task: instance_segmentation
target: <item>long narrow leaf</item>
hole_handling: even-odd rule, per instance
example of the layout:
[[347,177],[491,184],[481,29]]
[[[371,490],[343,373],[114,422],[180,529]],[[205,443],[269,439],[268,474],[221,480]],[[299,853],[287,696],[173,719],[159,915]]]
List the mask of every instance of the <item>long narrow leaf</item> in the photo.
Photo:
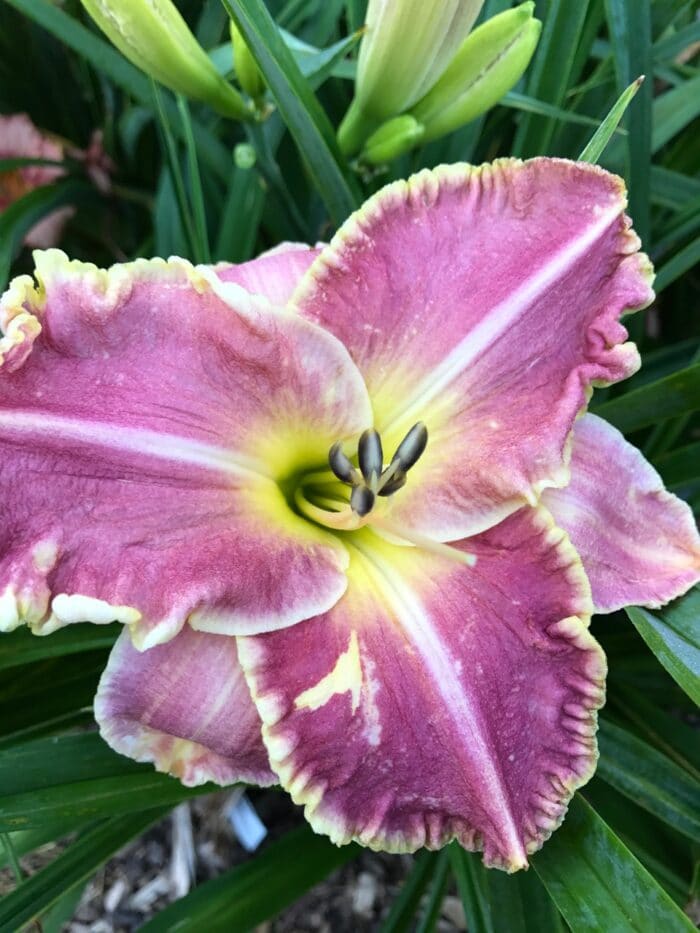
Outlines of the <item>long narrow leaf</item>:
[[696,622],[700,615],[700,588],[695,588],[675,605],[653,612],[632,606],[625,611],[644,640],[662,665],[685,692],[696,704],[700,704],[700,633]]
[[0,670],[36,661],[84,652],[96,649],[111,647],[122,628],[118,623],[102,627],[86,623],[70,626],[55,633],[49,638],[38,638],[25,628],[4,635],[0,639]]
[[655,289],[659,293],[700,262],[700,237],[697,237],[659,268],[655,281]]
[[[509,91],[498,104],[528,113],[549,117],[560,123],[571,123],[584,126],[599,127],[599,122],[593,118],[586,115],[577,113],[536,99],[528,95],[513,91]],[[627,135],[626,130],[618,129],[613,130],[622,136]]]
[[596,933],[600,931],[624,931],[633,930],[637,933],[683,933],[694,930],[694,926],[653,878],[587,803],[578,794],[572,801],[564,824],[532,859],[532,865],[574,933]]
[[457,843],[452,843],[450,847],[450,858],[453,872],[456,878],[458,891],[462,901],[467,922],[467,927],[470,933],[495,933],[492,922],[487,873],[478,855],[464,851]]
[[[531,70],[527,89],[529,96],[556,106],[561,105],[569,85],[573,63],[588,10],[589,0],[581,0],[573,4],[567,0],[551,0],[544,21],[543,31]],[[516,134],[513,148],[514,154],[526,157],[547,154],[558,122],[552,118],[528,115],[522,121]]]
[[652,138],[652,151],[656,152],[678,133],[693,121],[700,115],[700,74],[692,80],[685,81],[658,97],[654,104],[654,124]]
[[[83,828],[75,825],[72,820],[67,821],[47,822],[36,828],[24,831],[19,831],[8,834],[11,839],[14,849],[18,856],[22,856],[48,843],[59,839]],[[7,863],[0,846],[0,867],[4,867]]]
[[442,905],[450,878],[449,871],[450,865],[448,851],[442,850],[437,857],[435,870],[432,880],[430,891],[419,923],[416,929],[416,933],[431,933],[436,928],[440,914],[440,909]]
[[[651,19],[650,0],[605,0],[606,14],[614,55],[619,94],[640,75],[651,76]],[[643,85],[628,112],[629,135],[627,140],[630,210],[643,243],[648,244],[650,236],[650,188],[652,105],[652,83],[651,78]]]
[[676,416],[700,409],[700,363],[697,363],[662,379],[629,392],[624,395],[595,407],[595,412],[613,424],[624,433],[629,433]]
[[176,929],[179,933],[229,933],[248,930],[271,918],[344,863],[356,857],[360,849],[353,845],[337,847],[305,826],[289,833],[253,859],[200,886],[187,896],[171,905],[141,928],[142,933],[170,933]]
[[189,108],[185,98],[178,94],[177,101],[186,149],[188,170],[189,190],[192,209],[196,248],[194,258],[196,262],[205,263],[211,263],[211,256],[207,229],[206,214],[199,167]]
[[0,833],[40,827],[47,821],[73,821],[76,826],[92,819],[178,802],[189,797],[211,791],[213,787],[186,788],[175,779],[155,772],[151,765],[137,763],[112,751],[95,732],[42,739],[6,750],[0,757]]
[[57,209],[74,203],[89,192],[89,188],[82,182],[72,179],[66,179],[55,184],[37,188],[29,192],[5,209],[0,216],[0,293],[4,290],[9,274],[11,264],[22,246],[23,239],[36,223]]
[[0,832],[7,832],[40,826],[45,820],[74,820],[76,825],[93,819],[147,809],[167,804],[175,804],[190,797],[212,792],[217,787],[209,785],[193,788],[185,788],[175,779],[152,771],[56,786],[41,790],[0,797]]
[[282,117],[297,145],[317,189],[334,221],[339,224],[358,206],[359,196],[350,180],[328,119],[303,76],[268,12],[261,0],[222,0],[225,6],[244,38],[276,102]]
[[597,772],[600,777],[641,806],[696,842],[700,842],[700,815],[697,810],[700,799],[700,784],[665,756],[652,748],[646,743],[606,720],[601,720],[599,732],[600,759]]
[[682,52],[700,41],[700,20],[696,19],[694,22],[659,40],[653,45],[653,55],[655,61],[662,62],[673,59]]
[[0,933],[18,930],[39,916],[69,892],[86,880],[114,853],[165,813],[166,809],[160,808],[141,813],[114,818],[91,830],[76,841],[48,865],[18,886],[0,900]]
[[579,156],[578,160],[596,164],[611,137],[617,128],[629,104],[639,89],[645,77],[640,76],[625,89],[604,119],[591,139]]
[[435,873],[437,856],[433,853],[424,850],[416,856],[412,870],[392,905],[388,915],[381,927],[381,933],[404,933],[412,928],[415,920],[415,914],[421,899]]
[[679,765],[700,783],[700,745],[697,741],[697,732],[693,727],[676,716],[659,707],[642,692],[616,683],[615,691],[610,694],[611,708],[620,712],[639,734]]
[[667,486],[674,487],[691,481],[700,480],[700,442],[695,442],[653,459],[654,465],[659,471],[663,477]]
[[265,190],[256,169],[234,165],[221,216],[221,222],[216,242],[214,258],[217,261],[240,262],[247,260],[252,256],[265,200]]

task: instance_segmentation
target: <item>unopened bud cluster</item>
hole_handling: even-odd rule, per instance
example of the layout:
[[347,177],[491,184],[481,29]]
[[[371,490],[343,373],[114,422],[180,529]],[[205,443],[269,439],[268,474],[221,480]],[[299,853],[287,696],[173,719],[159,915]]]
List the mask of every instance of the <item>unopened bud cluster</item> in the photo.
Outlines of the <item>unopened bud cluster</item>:
[[388,161],[416,146],[451,132],[479,116],[497,103],[519,80],[534,55],[542,23],[533,16],[534,4],[531,0],[491,18],[469,33],[483,0],[439,0],[418,2],[413,0],[370,0],[367,18],[367,31],[360,51],[355,97],[340,127],[338,137],[341,148],[348,155],[359,153],[361,161],[374,165]]

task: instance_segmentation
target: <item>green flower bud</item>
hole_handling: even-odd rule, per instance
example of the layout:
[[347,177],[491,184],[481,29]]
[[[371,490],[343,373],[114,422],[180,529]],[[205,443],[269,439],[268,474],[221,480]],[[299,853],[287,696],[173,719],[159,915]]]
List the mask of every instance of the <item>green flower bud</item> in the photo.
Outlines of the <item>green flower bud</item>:
[[262,76],[254,59],[250,52],[244,39],[232,19],[230,25],[230,33],[232,41],[235,73],[241,88],[249,94],[254,100],[259,98],[264,93],[265,87]]
[[189,98],[203,101],[224,116],[240,119],[250,119],[251,113],[239,93],[221,77],[205,52],[200,46],[171,0],[80,0],[97,25],[130,62],[162,84]]
[[348,154],[358,151],[367,136],[385,121],[405,111],[426,94],[444,71],[471,28],[483,4],[483,0],[369,0],[364,34],[360,48],[354,101],[339,130],[338,137],[341,149]]
[[386,122],[368,138],[359,158],[364,162],[376,165],[385,163],[410,150],[421,140],[423,133],[423,127],[410,115],[402,115]]
[[529,64],[539,39],[542,23],[533,17],[534,2],[526,2],[492,18],[479,27],[464,41],[452,62],[433,88],[409,112],[425,126],[424,142],[449,133],[480,115],[497,103],[517,82]]
[[256,162],[256,153],[254,149],[250,144],[244,143],[237,143],[233,151],[234,162],[237,168],[248,170],[252,168]]

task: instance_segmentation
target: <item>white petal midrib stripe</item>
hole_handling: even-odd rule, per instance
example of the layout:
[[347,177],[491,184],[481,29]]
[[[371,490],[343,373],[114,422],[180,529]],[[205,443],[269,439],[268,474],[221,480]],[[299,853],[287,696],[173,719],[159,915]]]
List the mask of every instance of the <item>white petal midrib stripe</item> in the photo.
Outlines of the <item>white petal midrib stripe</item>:
[[361,555],[366,568],[394,611],[402,630],[418,653],[431,674],[432,682],[444,701],[445,707],[455,724],[455,733],[469,758],[477,762],[476,767],[482,772],[484,792],[492,799],[489,815],[512,853],[526,856],[513,819],[509,792],[498,769],[494,766],[482,715],[466,695],[457,677],[447,649],[430,621],[428,614],[417,598],[390,567],[384,567],[382,561],[368,549],[353,541],[353,546]]
[[46,412],[0,409],[0,442],[3,434],[12,435],[49,434],[88,445],[112,449],[200,467],[241,477],[272,478],[259,463],[236,452],[203,442],[143,428],[128,427],[114,423],[90,421],[66,417]]
[[620,216],[622,209],[620,203],[616,201],[615,206],[600,214],[599,218],[580,235],[559,250],[542,266],[531,275],[512,293],[484,315],[481,320],[418,385],[413,393],[407,396],[405,404],[392,413],[391,421],[380,429],[387,433],[399,422],[417,418],[430,402],[438,395],[490,345],[500,338],[525,311],[554,284],[566,274]]

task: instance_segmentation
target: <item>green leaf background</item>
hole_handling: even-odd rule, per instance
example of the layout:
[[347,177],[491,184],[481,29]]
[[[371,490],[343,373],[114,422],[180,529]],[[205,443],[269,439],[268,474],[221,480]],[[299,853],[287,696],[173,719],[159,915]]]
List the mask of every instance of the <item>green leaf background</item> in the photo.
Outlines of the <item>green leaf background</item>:
[[[269,119],[245,126],[220,120],[202,105],[177,99],[136,70],[96,31],[76,0],[0,0],[0,112],[28,111],[37,124],[84,147],[94,126],[103,128],[106,147],[120,168],[112,193],[101,195],[69,160],[65,179],[24,196],[0,216],[0,279],[32,269],[22,238],[34,223],[60,206],[75,208],[63,245],[71,255],[104,264],[143,255],[182,253],[197,261],[246,259],[284,240],[323,241],[378,186],[423,167],[461,159],[477,162],[508,154],[585,157],[625,176],[635,225],[656,265],[658,299],[651,312],[627,321],[645,365],[625,384],[596,392],[593,408],[646,452],[670,488],[700,510],[700,132],[700,29],[696,4],[677,0],[537,0],[544,29],[533,63],[521,82],[489,113],[451,135],[403,156],[372,175],[357,174],[338,151],[334,131],[350,101],[364,0],[223,0],[183,0],[179,7],[222,75],[233,75],[227,17],[233,17],[267,83]],[[558,931],[679,931],[693,929],[686,910],[697,897],[700,753],[696,707],[700,694],[700,589],[662,610],[629,609],[592,624],[609,658],[608,702],[601,716],[599,771],[576,796],[564,824],[532,859],[531,871],[510,876],[484,869],[478,856],[452,845],[441,853],[418,852],[379,928],[384,931],[435,930],[446,894],[461,898],[470,933]],[[71,913],[84,884],[103,862],[178,803],[211,788],[185,789],[178,782],[111,752],[92,729],[91,699],[118,627],[75,626],[42,640],[20,630],[0,640],[0,861],[10,865],[48,841],[71,835],[72,841],[51,864],[19,882],[0,902],[0,930],[17,930],[36,919],[52,930]],[[200,886],[147,924],[147,930],[247,930],[270,919],[359,852],[352,846],[338,849],[303,826],[265,846],[247,862]],[[482,18],[511,7],[509,0],[486,0]],[[624,91],[642,74],[646,77],[634,96]]]

